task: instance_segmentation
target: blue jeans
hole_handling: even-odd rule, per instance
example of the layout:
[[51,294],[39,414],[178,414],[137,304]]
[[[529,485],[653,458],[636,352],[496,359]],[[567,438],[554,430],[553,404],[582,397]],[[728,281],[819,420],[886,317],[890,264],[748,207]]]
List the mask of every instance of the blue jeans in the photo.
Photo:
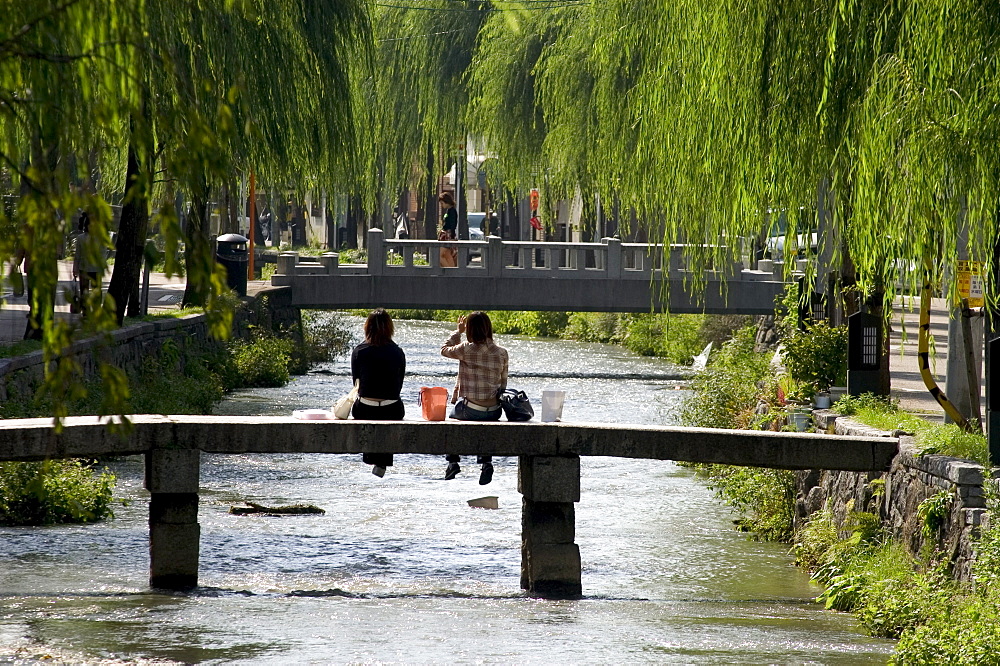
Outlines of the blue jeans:
[[[465,398],[461,398],[453,407],[449,417],[457,420],[470,421],[496,421],[500,420],[502,410],[499,404],[492,408],[486,411],[469,407]],[[491,463],[493,457],[489,456],[477,456],[477,464]],[[455,454],[450,454],[445,457],[448,462],[460,462],[460,456]]]

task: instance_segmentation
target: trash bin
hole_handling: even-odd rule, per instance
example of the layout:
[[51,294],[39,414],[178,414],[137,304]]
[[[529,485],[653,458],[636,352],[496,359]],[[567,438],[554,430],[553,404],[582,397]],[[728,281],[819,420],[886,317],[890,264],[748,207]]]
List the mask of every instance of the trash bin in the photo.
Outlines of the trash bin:
[[230,233],[222,235],[217,238],[217,261],[225,267],[227,272],[227,285],[241,296],[246,296],[247,292],[248,256],[248,239],[242,235]]

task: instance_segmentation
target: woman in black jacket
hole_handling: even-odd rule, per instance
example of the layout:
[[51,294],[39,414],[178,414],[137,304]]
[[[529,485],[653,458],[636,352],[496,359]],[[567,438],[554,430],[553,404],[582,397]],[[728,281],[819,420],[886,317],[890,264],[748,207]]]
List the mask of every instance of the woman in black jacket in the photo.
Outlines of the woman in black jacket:
[[[354,348],[351,359],[352,378],[359,383],[358,398],[352,409],[353,418],[361,420],[403,420],[405,410],[400,394],[405,372],[405,354],[393,340],[394,326],[390,315],[380,307],[369,315],[364,325],[365,341]],[[363,453],[363,462],[373,465],[372,473],[380,477],[384,476],[386,468],[393,465],[393,455],[389,453]]]

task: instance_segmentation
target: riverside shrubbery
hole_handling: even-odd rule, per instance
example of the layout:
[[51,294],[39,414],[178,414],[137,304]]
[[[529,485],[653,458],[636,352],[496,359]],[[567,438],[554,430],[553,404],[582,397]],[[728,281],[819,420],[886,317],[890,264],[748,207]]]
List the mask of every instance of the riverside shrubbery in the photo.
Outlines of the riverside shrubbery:
[[97,473],[81,460],[49,460],[40,462],[0,463],[0,525],[47,525],[63,523],[81,523],[98,521],[113,515],[111,507],[115,476],[108,472]]
[[[256,386],[280,386],[287,382],[295,343],[291,339],[258,332],[251,339],[183,348],[172,340],[165,342],[156,355],[147,357],[139,368],[128,374],[124,404],[126,413],[208,414],[228,389]],[[115,477],[108,472],[98,472],[87,462],[76,460],[51,460],[40,462],[0,462],[0,525],[42,525],[77,522],[92,522],[111,517]],[[349,335],[337,319],[319,317],[306,320],[305,350],[300,353],[311,360],[328,360],[347,349]],[[2,418],[23,418],[52,415],[51,405],[42,394],[11,397],[0,405]],[[107,384],[95,381],[84,384],[68,407],[71,415],[100,413]]]
[[[603,313],[491,311],[490,315],[495,333],[561,338],[587,342],[595,342],[620,345],[640,355],[665,358],[680,365],[689,365],[710,341],[719,345],[730,336],[734,330],[746,324],[749,318],[740,316],[652,313]],[[446,310],[391,310],[392,317],[400,319],[434,320],[454,322],[461,312]],[[368,312],[357,311],[362,316]]]
[[[928,550],[915,557],[887,536],[877,515],[885,484],[877,479],[871,482],[871,506],[856,509],[849,504],[844,520],[838,523],[829,509],[814,513],[806,526],[797,533],[792,533],[793,477],[791,472],[710,465],[697,467],[719,494],[744,515],[736,524],[756,537],[795,542],[792,551],[800,565],[809,570],[825,591],[817,598],[831,610],[852,611],[867,634],[899,640],[893,662],[903,664],[1000,664],[995,646],[1000,645],[1000,521],[990,521],[977,542],[972,584],[954,581],[946,555]],[[769,353],[754,353],[752,330],[741,330],[714,355],[708,369],[693,382],[694,394],[681,413],[685,425],[736,428],[763,426],[759,413],[774,410],[776,383]],[[898,410],[897,406],[872,395],[844,399],[833,406],[840,412],[881,429],[912,431],[924,453],[939,453],[986,462],[989,458],[985,438],[965,433],[953,425],[937,425]],[[917,509],[927,534],[934,534],[948,514],[949,494],[943,492],[928,498]],[[986,487],[992,515],[996,515],[997,498],[991,485]],[[823,344],[802,344],[826,351],[834,337],[827,335]]]

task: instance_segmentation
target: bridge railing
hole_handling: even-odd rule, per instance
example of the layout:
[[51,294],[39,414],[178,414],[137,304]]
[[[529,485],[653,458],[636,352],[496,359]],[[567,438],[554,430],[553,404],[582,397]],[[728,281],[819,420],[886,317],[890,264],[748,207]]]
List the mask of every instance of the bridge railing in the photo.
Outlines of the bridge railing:
[[[316,275],[406,275],[419,276],[437,274],[476,277],[552,277],[574,279],[633,279],[649,281],[667,274],[678,277],[690,274],[685,256],[692,246],[682,244],[670,245],[668,253],[664,253],[662,244],[622,243],[619,239],[605,238],[599,243],[574,243],[531,241],[505,241],[492,235],[484,241],[444,241],[413,239],[402,240],[386,239],[381,229],[371,229],[368,233],[367,264],[340,264],[337,253],[326,253],[317,258],[300,256],[294,252],[283,252],[278,257],[277,269],[271,283],[276,286],[289,285],[294,277]],[[772,272],[745,270],[742,262],[734,261],[707,272],[712,279],[783,281],[783,265],[777,262]],[[443,247],[457,250],[457,267],[441,266],[440,252]]]

